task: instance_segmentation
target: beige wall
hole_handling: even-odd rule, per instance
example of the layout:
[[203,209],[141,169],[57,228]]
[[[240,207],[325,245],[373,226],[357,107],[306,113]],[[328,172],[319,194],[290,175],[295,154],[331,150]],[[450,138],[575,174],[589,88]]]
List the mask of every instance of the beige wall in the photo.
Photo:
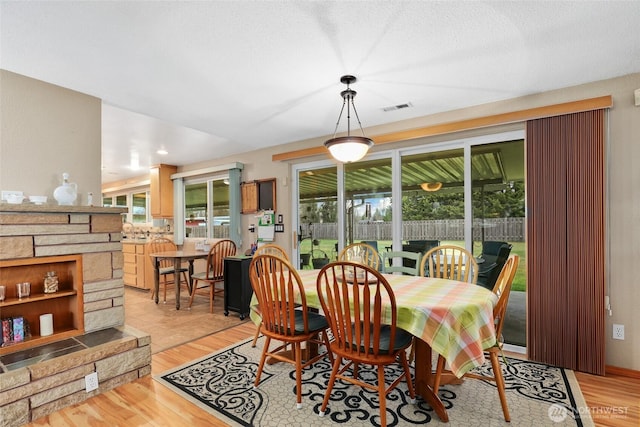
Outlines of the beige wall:
[[101,100],[97,98],[0,69],[0,189],[23,191],[25,195],[45,195],[54,203],[53,192],[62,182],[62,172],[70,173],[70,181],[78,184],[78,197],[76,204],[86,205],[88,191],[94,193],[94,200],[98,200],[101,189]]

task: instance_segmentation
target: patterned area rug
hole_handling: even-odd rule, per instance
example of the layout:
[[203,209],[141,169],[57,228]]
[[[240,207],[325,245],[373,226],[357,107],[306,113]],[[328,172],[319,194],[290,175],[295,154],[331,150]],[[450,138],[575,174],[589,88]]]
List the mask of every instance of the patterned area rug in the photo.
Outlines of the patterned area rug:
[[[322,360],[303,372],[303,409],[296,410],[295,373],[292,364],[280,363],[265,366],[259,387],[254,389],[253,384],[263,342],[261,337],[256,348],[252,348],[250,340],[155,376],[156,380],[217,417],[234,426],[280,427],[285,426],[324,426],[340,424],[351,426],[378,426],[380,421],[377,393],[337,381],[326,414],[323,418],[318,415],[330,373],[329,359]],[[506,357],[503,366],[507,390],[507,398],[513,426],[540,426],[544,425],[593,426],[581,392],[572,371]],[[410,403],[406,383],[402,383],[387,396],[387,422],[388,426],[435,425],[466,426],[473,425],[510,425],[504,422],[497,390],[493,384],[478,380],[467,379],[460,385],[441,386],[440,395],[449,414],[450,424],[442,423],[427,403],[418,398],[416,405]],[[362,366],[360,375],[376,379],[376,374]],[[398,373],[388,369],[389,377],[394,378]]]

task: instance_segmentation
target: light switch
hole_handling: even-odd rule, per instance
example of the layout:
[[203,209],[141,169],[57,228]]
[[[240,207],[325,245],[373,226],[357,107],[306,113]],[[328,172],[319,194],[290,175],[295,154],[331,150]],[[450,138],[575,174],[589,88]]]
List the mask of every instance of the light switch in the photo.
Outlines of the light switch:
[[634,92],[635,100],[635,106],[640,106],[640,89],[636,89]]

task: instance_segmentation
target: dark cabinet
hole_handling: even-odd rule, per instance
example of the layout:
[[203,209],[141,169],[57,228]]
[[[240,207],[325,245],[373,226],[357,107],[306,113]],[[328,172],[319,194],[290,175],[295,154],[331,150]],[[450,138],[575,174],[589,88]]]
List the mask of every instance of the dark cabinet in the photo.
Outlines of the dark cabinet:
[[241,321],[249,314],[249,307],[253,291],[249,279],[249,268],[252,258],[244,256],[228,257],[224,259],[224,313],[227,317],[230,311],[239,312]]

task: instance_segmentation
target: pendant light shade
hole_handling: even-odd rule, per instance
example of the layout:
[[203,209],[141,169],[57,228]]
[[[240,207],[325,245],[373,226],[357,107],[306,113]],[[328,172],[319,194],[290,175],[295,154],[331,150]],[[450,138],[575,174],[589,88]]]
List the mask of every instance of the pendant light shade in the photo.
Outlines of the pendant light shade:
[[423,190],[429,192],[434,192],[440,190],[442,186],[442,182],[435,182],[431,183],[429,182],[425,182],[420,185]]
[[[341,92],[343,103],[334,133],[333,138],[327,140],[324,144],[335,159],[344,163],[348,163],[357,161],[364,157],[368,151],[374,144],[372,140],[364,136],[364,132],[357,113],[353,99],[357,93],[348,87],[350,84],[356,81],[356,77],[349,75],[341,76],[340,82],[347,85],[347,89]],[[347,110],[347,136],[336,137],[340,121],[346,104]],[[351,128],[350,121],[350,114],[352,108],[354,113],[362,134],[362,136],[352,136],[350,133]]]

